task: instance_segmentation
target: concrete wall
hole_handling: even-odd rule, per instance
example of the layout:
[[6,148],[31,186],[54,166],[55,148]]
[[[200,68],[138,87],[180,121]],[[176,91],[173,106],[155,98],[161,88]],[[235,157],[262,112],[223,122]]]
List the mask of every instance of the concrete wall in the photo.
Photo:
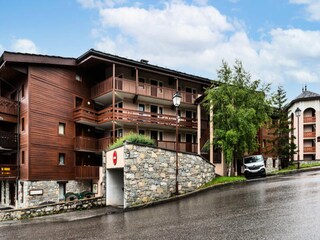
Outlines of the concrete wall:
[[[175,152],[157,148],[135,145],[127,143],[124,146],[125,165],[124,166],[124,208],[128,208],[137,205],[143,204],[154,201],[167,198],[174,195],[176,183],[176,163]],[[193,154],[179,153],[179,173],[178,177],[179,187],[179,193],[184,193],[196,190],[197,188],[213,179],[215,175],[214,166],[201,157]]]
[[118,206],[122,206],[124,203],[124,196],[123,198],[124,192],[123,194],[124,185],[123,180],[124,178],[122,169],[109,169],[111,170],[107,170],[107,174],[106,175],[107,179],[107,183],[106,198],[107,199],[106,203],[107,205]]

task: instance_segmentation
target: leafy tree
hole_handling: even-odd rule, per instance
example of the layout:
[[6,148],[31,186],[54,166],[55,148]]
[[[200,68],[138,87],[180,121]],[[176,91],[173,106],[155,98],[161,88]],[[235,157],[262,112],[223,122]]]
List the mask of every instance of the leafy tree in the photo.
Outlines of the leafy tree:
[[245,71],[242,64],[238,59],[232,69],[224,60],[221,67],[217,72],[217,79],[219,83],[218,88],[215,84],[206,90],[205,105],[208,111],[213,111],[214,139],[213,144],[220,147],[223,151],[226,164],[228,168],[228,175],[231,175],[232,162],[246,153],[254,152],[258,147],[257,134],[259,129],[269,118],[270,103],[265,96],[269,91],[271,85],[261,85],[261,80],[251,80],[250,74]]
[[[296,146],[290,137],[290,133],[293,129],[291,126],[291,121],[289,120],[287,108],[286,103],[287,102],[286,93],[280,85],[273,95],[272,101],[273,103],[273,110],[272,117],[273,119],[271,127],[272,131],[271,131],[273,136],[271,141],[272,143],[272,148],[270,152],[279,157],[282,167],[287,167],[289,162],[290,157],[295,153]],[[293,139],[295,137],[292,135]]]

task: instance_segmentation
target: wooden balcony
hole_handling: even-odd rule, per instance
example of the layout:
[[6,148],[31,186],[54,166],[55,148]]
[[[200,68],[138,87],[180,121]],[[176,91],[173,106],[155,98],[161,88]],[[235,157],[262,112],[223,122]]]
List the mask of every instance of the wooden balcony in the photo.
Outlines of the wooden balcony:
[[98,152],[102,152],[101,151],[106,149],[112,142],[112,138],[108,137],[99,139],[86,137],[81,136],[77,136],[75,139],[74,146],[76,147],[74,147],[76,151]]
[[304,117],[303,120],[304,118],[304,123],[312,123],[316,122],[316,117],[314,116],[310,116],[312,117]]
[[98,112],[92,109],[87,108],[83,107],[79,107],[74,110],[74,112],[73,116],[75,122],[91,124],[96,125],[98,122]]
[[9,180],[16,179],[16,178],[18,175],[17,169],[18,169],[16,165],[4,165],[0,164],[0,180]]
[[[179,145],[179,152],[184,152],[197,153],[197,144],[193,143],[180,142]],[[161,148],[172,150],[176,151],[176,142],[174,141],[158,141],[157,144],[158,147]]]
[[304,153],[315,153],[316,151],[316,147],[304,147]]
[[104,137],[106,138],[102,138],[98,139],[98,147],[99,151],[102,151],[107,149],[109,145],[113,143],[112,140],[112,138],[110,137]]
[[316,136],[316,132],[304,132],[304,138],[315,138]]
[[97,179],[99,179],[99,166],[76,166],[75,169],[75,178],[79,180]]
[[18,134],[16,133],[1,131],[0,132],[0,147],[7,149],[17,149],[18,139]]
[[18,103],[19,102],[15,101],[2,97],[0,97],[0,113],[8,114],[11,115],[15,115],[15,117],[18,113]]
[[[134,110],[122,108],[114,108],[110,107],[97,112],[97,111],[80,107],[74,110],[74,122],[86,122],[98,125],[114,120],[123,122],[145,124],[151,125],[155,125],[170,126],[175,127],[176,123],[176,116],[174,115],[161,114]],[[197,121],[191,118],[179,117],[179,128],[188,128],[197,129]]]
[[[139,83],[137,86],[136,81],[123,78],[115,78],[115,90],[136,95],[142,95],[144,96],[158,98],[170,101],[172,101],[172,98],[176,91],[176,88],[171,88],[161,87],[145,83]],[[110,77],[104,81],[97,84],[91,88],[91,96],[93,99],[108,93],[112,91],[112,77]],[[184,91],[180,91],[182,98],[182,103],[188,103],[193,104],[198,95],[190,93]]]
[[85,151],[94,152],[98,151],[98,140],[99,139],[86,137],[78,136],[76,137],[75,138],[74,147],[76,151]]

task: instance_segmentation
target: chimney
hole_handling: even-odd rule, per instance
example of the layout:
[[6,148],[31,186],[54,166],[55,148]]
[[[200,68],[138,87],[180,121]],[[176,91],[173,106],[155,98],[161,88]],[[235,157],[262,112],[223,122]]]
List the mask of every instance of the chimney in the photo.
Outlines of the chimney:
[[148,64],[149,61],[145,59],[141,59],[140,61],[141,63]]

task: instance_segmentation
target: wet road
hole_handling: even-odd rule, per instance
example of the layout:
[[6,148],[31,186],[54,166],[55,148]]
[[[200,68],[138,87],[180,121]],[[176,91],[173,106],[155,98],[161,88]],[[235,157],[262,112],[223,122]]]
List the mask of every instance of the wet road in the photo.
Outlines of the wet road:
[[320,239],[320,171],[258,181],[254,180],[244,184],[229,185],[198,194],[188,198],[158,206],[135,211],[98,217],[91,219],[61,223],[41,223],[22,225],[0,225],[0,239],[103,239],[217,239]]

